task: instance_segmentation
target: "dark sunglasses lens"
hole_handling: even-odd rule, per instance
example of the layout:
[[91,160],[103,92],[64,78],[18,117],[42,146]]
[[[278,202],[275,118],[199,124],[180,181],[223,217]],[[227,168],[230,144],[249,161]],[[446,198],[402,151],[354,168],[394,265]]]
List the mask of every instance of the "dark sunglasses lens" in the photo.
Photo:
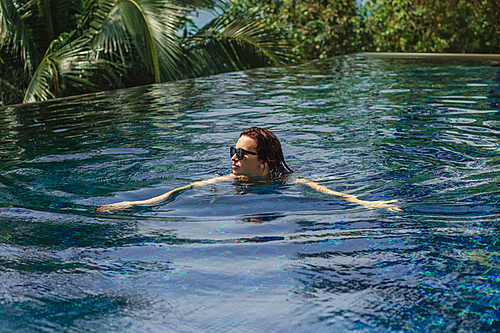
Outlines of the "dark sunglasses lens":
[[239,149],[236,149],[236,154],[239,160],[242,160],[244,158],[244,154],[242,149],[241,148],[237,148]]
[[239,160],[243,159],[244,155],[242,149],[240,148],[236,149],[235,147],[230,147],[230,149],[231,159],[236,153],[236,155]]

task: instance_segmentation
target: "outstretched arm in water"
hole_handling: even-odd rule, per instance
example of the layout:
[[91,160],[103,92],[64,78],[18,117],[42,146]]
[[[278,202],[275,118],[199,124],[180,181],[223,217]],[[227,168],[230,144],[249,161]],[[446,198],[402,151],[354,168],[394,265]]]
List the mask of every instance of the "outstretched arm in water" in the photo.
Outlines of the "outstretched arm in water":
[[379,201],[370,201],[360,200],[355,196],[350,194],[346,194],[334,191],[327,188],[326,187],[315,182],[299,178],[295,179],[295,183],[303,184],[323,193],[340,197],[345,198],[345,200],[351,202],[359,204],[369,209],[373,209],[384,208],[388,211],[395,212],[399,212],[403,210],[399,206],[391,203],[397,202],[399,200]]
[[139,205],[146,205],[155,204],[159,202],[163,201],[169,198],[169,197],[182,191],[197,186],[203,186],[219,182],[224,181],[232,180],[236,178],[232,173],[226,176],[222,176],[203,181],[198,181],[185,186],[174,189],[159,196],[150,199],[137,201],[126,201],[113,204],[105,205],[97,209],[98,212],[106,212],[110,211],[127,209],[128,208]]

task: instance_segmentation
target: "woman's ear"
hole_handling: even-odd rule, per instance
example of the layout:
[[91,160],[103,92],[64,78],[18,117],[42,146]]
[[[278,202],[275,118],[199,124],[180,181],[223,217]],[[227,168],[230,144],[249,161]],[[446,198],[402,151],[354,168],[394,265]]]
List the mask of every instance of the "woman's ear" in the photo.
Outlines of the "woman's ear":
[[260,160],[262,161],[259,161],[261,170],[266,173],[268,173],[270,169],[268,163],[264,161]]

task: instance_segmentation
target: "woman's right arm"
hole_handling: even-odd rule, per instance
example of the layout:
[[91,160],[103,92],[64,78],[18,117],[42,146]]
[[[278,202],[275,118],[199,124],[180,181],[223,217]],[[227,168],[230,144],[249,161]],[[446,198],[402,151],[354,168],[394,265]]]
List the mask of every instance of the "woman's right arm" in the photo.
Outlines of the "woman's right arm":
[[210,184],[216,183],[222,181],[228,181],[236,178],[233,174],[228,174],[230,175],[217,177],[208,180],[202,181],[198,181],[185,186],[174,189],[159,196],[151,198],[146,200],[134,201],[129,201],[119,202],[114,204],[104,205],[97,209],[97,212],[104,212],[120,210],[126,209],[135,206],[149,205],[158,203],[163,201],[167,199],[172,195],[191,188],[197,186],[204,186]]
[[306,185],[320,192],[331,195],[344,198],[346,201],[359,204],[368,209],[375,209],[382,208],[388,211],[393,212],[401,212],[402,210],[398,205],[393,204],[399,200],[377,201],[373,201],[359,200],[356,196],[349,194],[337,192],[315,182],[300,178],[295,179],[295,183],[302,184]]

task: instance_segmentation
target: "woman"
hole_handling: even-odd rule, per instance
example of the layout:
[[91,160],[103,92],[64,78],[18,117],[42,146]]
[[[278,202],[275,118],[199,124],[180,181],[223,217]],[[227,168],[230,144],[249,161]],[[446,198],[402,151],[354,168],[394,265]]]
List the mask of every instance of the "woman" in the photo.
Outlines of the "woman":
[[[96,211],[103,212],[125,209],[138,205],[148,205],[157,203],[162,201],[181,191],[197,186],[202,186],[222,181],[255,179],[264,180],[278,179],[283,178],[292,171],[285,162],[280,142],[276,136],[268,130],[256,127],[252,127],[242,132],[235,148],[231,146],[230,150],[233,172],[226,176],[217,177],[204,181],[200,181],[178,188],[156,197],[146,200],[127,202],[123,202],[102,206]],[[399,206],[392,204],[398,200],[382,201],[366,201],[357,199],[357,197],[353,195],[336,192],[314,182],[299,178],[294,180],[295,183],[307,185],[320,192],[344,198],[347,201],[359,204],[369,209],[384,208],[389,211],[394,212],[402,211]]]

